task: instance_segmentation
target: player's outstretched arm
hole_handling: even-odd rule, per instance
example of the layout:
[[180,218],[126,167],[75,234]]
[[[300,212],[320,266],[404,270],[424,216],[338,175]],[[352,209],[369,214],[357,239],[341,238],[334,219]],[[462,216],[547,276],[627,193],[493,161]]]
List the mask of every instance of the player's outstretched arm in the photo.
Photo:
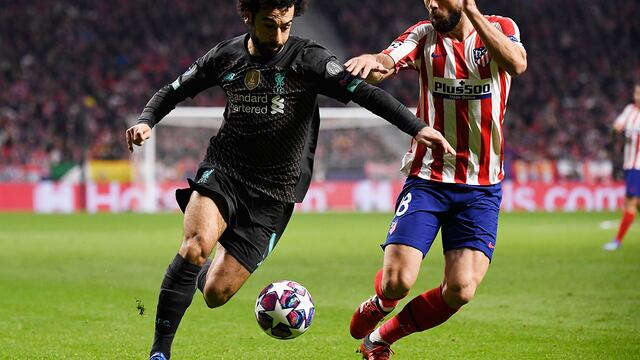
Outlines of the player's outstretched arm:
[[454,155],[457,153],[440,132],[426,125],[422,120],[418,118],[407,108],[403,104],[388,93],[383,90],[365,82],[361,82],[354,90],[352,100],[377,115],[398,127],[399,129],[413,137],[416,141],[432,149],[441,149],[446,153]]
[[623,123],[614,123],[613,127],[613,131],[617,133],[622,133],[625,129],[625,124]]
[[163,87],[155,93],[146,105],[139,117],[137,124],[126,130],[126,140],[129,151],[132,152],[134,144],[140,146],[151,136],[151,129],[159,122],[182,101],[189,97],[193,98],[202,91],[218,84],[214,69],[213,62],[218,47],[217,46],[205,55],[197,60],[190,66],[188,70],[181,75],[172,83]]
[[630,117],[631,110],[633,109],[633,105],[628,105],[618,117],[616,118],[612,127],[612,130],[617,133],[620,133],[624,132],[626,125],[627,121]]
[[353,76],[358,76],[364,79],[369,83],[376,84],[382,81],[393,74],[395,65],[393,60],[389,55],[382,53],[376,54],[365,54],[352,58],[345,63],[346,71],[350,72]]
[[525,50],[521,44],[513,41],[489,22],[478,9],[475,0],[463,0],[463,10],[473,25],[486,47],[492,59],[503,69],[513,76],[519,75],[525,72],[527,68],[527,55]]
[[447,153],[452,155],[456,155],[456,151],[448,142],[441,133],[434,129],[430,127],[424,127],[414,138],[417,142],[422,144],[427,147],[433,149],[442,149],[444,153]]
[[126,140],[127,146],[130,152],[133,152],[133,145],[142,146],[145,140],[149,139],[151,136],[151,128],[148,124],[144,123],[140,123],[133,126],[126,130]]

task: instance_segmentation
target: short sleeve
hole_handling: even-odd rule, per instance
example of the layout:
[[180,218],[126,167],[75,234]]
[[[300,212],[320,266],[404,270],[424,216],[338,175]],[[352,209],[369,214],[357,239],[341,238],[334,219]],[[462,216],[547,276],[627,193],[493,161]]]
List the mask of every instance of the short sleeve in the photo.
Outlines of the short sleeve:
[[619,126],[627,125],[626,124],[627,120],[629,117],[629,115],[632,110],[633,104],[632,106],[631,104],[626,106],[622,113],[615,119],[614,124],[614,125]]
[[382,51],[383,53],[388,55],[394,60],[396,71],[407,69],[417,70],[417,66],[415,65],[422,53],[421,49],[424,45],[424,38],[432,27],[430,22],[422,21],[410,27],[402,34],[393,41],[388,48]]
[[506,36],[513,42],[521,46],[523,46],[521,39],[521,36],[519,28],[515,22],[515,21],[508,17],[503,17],[497,16],[494,23],[497,28]]

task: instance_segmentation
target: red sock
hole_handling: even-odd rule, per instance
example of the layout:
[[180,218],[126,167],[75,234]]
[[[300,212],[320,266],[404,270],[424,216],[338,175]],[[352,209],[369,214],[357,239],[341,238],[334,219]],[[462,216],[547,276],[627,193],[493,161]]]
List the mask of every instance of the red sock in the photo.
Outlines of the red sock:
[[379,329],[379,333],[381,337],[386,343],[391,344],[401,338],[409,335],[415,332],[423,331],[441,324],[453,315],[459,309],[454,309],[446,304],[442,296],[442,291],[441,287],[437,287],[412,299],[398,314],[382,325]]
[[386,308],[390,308],[395,307],[398,303],[400,299],[390,299],[385,296],[382,291],[381,285],[382,279],[383,269],[380,269],[377,273],[375,277],[374,284],[375,291],[378,298],[382,306]]
[[622,218],[617,235],[616,236],[616,240],[621,243],[626,233],[633,222],[635,217],[635,213],[625,211]]

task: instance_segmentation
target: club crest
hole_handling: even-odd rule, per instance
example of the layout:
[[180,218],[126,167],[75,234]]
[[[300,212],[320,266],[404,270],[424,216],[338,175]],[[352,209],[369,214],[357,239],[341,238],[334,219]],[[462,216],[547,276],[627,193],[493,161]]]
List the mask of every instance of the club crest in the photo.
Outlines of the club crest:
[[477,65],[482,67],[488,65],[490,61],[490,59],[488,51],[486,47],[481,47],[473,49],[473,55],[474,61]]
[[393,234],[396,229],[398,220],[396,220],[392,222],[389,229],[388,233],[389,235]]
[[245,76],[244,83],[247,89],[249,90],[253,90],[258,87],[259,84],[261,79],[261,74],[259,70],[254,69],[247,71],[247,72]]

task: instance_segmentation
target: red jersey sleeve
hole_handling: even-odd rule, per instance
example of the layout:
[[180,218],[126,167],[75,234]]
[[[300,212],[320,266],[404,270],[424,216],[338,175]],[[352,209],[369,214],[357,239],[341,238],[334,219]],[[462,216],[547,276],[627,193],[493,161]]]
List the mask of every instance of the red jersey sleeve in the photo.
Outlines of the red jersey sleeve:
[[428,21],[422,21],[410,27],[402,34],[393,41],[387,49],[383,50],[384,53],[390,56],[394,60],[396,72],[407,68],[415,70],[419,70],[416,64],[422,55],[425,42],[424,39],[427,33],[428,29],[432,29],[431,23]]
[[521,37],[519,28],[516,23],[512,19],[508,17],[496,16],[491,16],[487,19],[499,30],[512,41],[522,46]]

